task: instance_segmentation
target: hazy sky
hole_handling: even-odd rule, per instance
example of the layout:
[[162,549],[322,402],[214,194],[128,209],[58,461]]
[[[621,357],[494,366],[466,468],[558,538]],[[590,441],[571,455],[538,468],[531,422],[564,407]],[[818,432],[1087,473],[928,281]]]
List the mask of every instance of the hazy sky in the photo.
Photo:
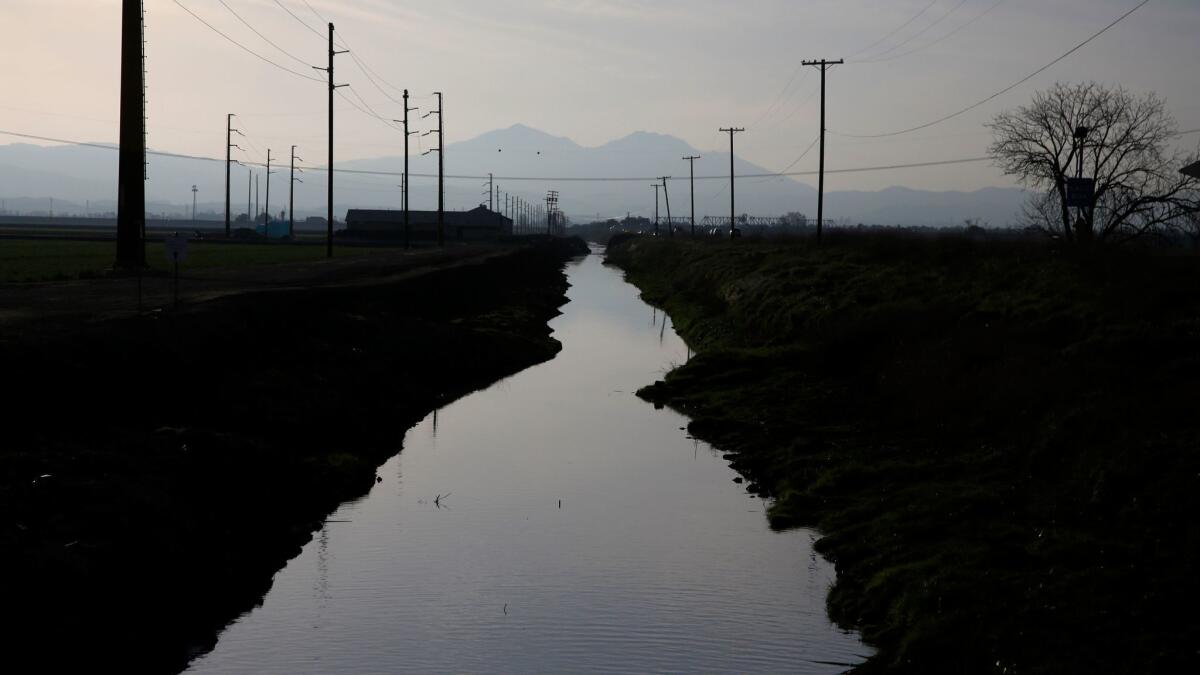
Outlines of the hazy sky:
[[[219,0],[178,1],[247,47],[306,76],[322,76],[308,66],[325,63],[325,42],[280,6],[321,32],[328,17],[356,56],[383,79],[377,88],[349,56],[338,56],[338,82],[347,82],[383,118],[401,117],[395,87],[408,87],[424,113],[434,90],[445,91],[448,143],[519,122],[593,146],[640,130],[677,135],[703,151],[727,146],[717,127],[735,125],[748,128],[738,139],[738,155],[775,171],[788,166],[817,137],[817,72],[799,67],[800,59],[847,58],[828,74],[828,126],[831,132],[876,133],[911,127],[965,107],[1029,74],[1137,4],[1136,0],[729,0],[308,0],[223,0],[252,26],[300,60],[282,53],[241,23]],[[223,154],[225,112],[236,112],[257,154],[270,145],[282,156],[294,142],[310,163],[324,163],[325,85],[305,80],[260,61],[205,27],[171,0],[147,0],[149,144],[156,149],[211,156]],[[1043,75],[971,113],[924,131],[881,141],[829,136],[829,169],[981,156],[990,138],[982,124],[998,111],[1025,103],[1036,89],[1061,81],[1094,80],[1163,95],[1183,130],[1200,126],[1200,0],[1156,0]],[[110,143],[118,139],[120,4],[118,0],[2,0],[0,23],[9,29],[0,45],[0,129]],[[1012,184],[987,163],[831,177],[830,189],[876,189],[898,184],[927,189],[965,189]],[[338,100],[338,160],[399,153],[401,134]],[[792,170],[816,168],[815,150]],[[640,175],[637,156],[630,156],[629,175]],[[922,14],[887,40],[883,38],[924,10]]]

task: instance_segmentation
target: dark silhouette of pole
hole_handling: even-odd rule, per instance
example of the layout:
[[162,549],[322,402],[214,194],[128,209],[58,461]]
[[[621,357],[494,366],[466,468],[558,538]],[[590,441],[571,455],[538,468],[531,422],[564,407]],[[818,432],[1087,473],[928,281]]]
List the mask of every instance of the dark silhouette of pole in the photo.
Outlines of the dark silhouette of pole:
[[402,120],[393,120],[393,122],[399,122],[403,124],[404,136],[404,165],[402,183],[402,200],[404,231],[404,245],[406,249],[410,248],[409,190],[409,138],[417,132],[409,131],[409,112],[416,111],[416,107],[410,108],[408,104],[409,92],[406,88],[403,94],[404,115]]
[[655,190],[655,216],[654,220],[655,232],[656,237],[659,233],[659,194],[660,184],[656,183],[651,185]]
[[254,181],[254,173],[252,168],[248,167],[248,180],[247,203],[247,214],[246,214],[248,222],[253,223],[256,218],[256,214],[253,213],[251,209],[252,203],[252,189]]
[[254,207],[254,217],[251,222],[253,223],[257,221],[257,216],[261,214],[259,198],[260,194],[259,185],[259,175],[255,173],[254,180],[254,190],[255,194]]
[[825,163],[826,110],[826,72],[831,66],[843,64],[845,60],[830,61],[823,59],[818,61],[802,61],[802,66],[816,66],[821,71],[821,98],[820,131],[819,174],[817,229],[817,243],[821,243],[824,222],[823,215],[823,206]]
[[120,144],[118,178],[118,213],[116,266],[125,269],[142,268],[145,263],[144,227],[145,223],[145,181],[146,177],[145,128],[144,23],[142,0],[123,0],[122,5]]
[[702,157],[698,156],[689,156],[683,158],[684,161],[688,161],[690,166],[690,182],[691,204],[691,237],[695,237],[695,211],[694,188],[694,162]]
[[231,125],[234,114],[227,114],[227,147],[225,173],[225,235],[228,239],[231,235],[231,148],[241,148],[231,142],[232,133],[237,133],[243,135],[240,131],[233,129]]
[[271,149],[268,147],[267,156],[265,200],[264,223],[264,238],[269,240],[270,203],[270,176],[272,175],[271,166]]
[[720,132],[728,133],[730,137],[730,207],[731,211],[730,230],[730,238],[736,238],[737,234],[736,220],[735,195],[734,143],[734,134],[744,132],[745,128],[736,128],[732,127],[719,129]]
[[289,238],[294,238],[294,187],[297,182],[303,183],[303,181],[295,177],[296,168],[295,165],[296,161],[304,161],[295,155],[296,145],[291,145],[291,152],[290,175],[289,203]]
[[334,77],[334,57],[339,54],[346,53],[347,50],[335,50],[334,43],[335,26],[331,21],[328,25],[328,68],[313,66],[314,69],[326,71],[328,75],[328,149],[327,172],[327,257],[333,257],[334,213],[334,96],[336,89],[348,85],[336,85]]
[[665,175],[662,179],[663,190],[667,211],[669,237],[673,237],[674,232],[669,197],[668,181],[671,177]]
[[[437,152],[439,157],[438,202],[438,213],[437,242],[439,247],[444,246],[444,134],[443,111],[443,96],[441,92],[434,92],[438,99],[438,109],[425,114],[423,118],[436,114],[438,118],[438,128],[436,132],[438,137],[438,148],[427,151],[422,154],[428,154],[432,152]],[[434,133],[430,131],[425,134]]]

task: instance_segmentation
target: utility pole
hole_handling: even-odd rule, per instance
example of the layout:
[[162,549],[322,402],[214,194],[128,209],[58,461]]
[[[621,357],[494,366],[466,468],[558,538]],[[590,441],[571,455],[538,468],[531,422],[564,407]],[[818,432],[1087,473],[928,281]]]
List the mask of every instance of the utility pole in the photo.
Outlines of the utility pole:
[[547,235],[552,237],[553,231],[553,223],[556,209],[559,198],[559,192],[556,190],[549,190],[546,199]]
[[668,182],[671,177],[665,175],[662,179],[663,190],[666,204],[667,211],[669,236],[673,238],[674,230],[671,213],[669,198]]
[[732,127],[719,129],[719,132],[728,133],[730,137],[730,207],[731,211],[730,230],[730,239],[738,237],[738,230],[736,226],[735,189],[734,148],[734,134],[744,132],[745,128],[738,128]]
[[289,202],[289,229],[288,233],[289,238],[294,238],[294,185],[298,182],[303,183],[302,179],[295,178],[296,167],[295,166],[296,161],[304,161],[297,157],[295,153],[297,145],[291,145],[290,177]]
[[194,184],[191,189],[193,196],[192,223],[192,227],[195,228],[196,226],[196,201],[198,189],[197,185]]
[[237,145],[232,143],[232,134],[237,133],[244,136],[240,131],[232,128],[232,119],[236,114],[227,114],[227,147],[225,173],[225,235],[228,239],[231,235],[231,215],[230,176],[232,159],[231,156],[231,149],[234,148],[242,149]]
[[409,112],[416,111],[416,107],[410,108],[408,104],[409,92],[406,88],[403,93],[404,116],[402,120],[393,120],[393,122],[402,122],[404,132],[404,168],[402,182],[402,200],[404,231],[404,245],[407,250],[410,246],[409,198],[409,139],[415,132],[409,132]]
[[817,228],[817,243],[821,243],[823,228],[823,206],[825,163],[826,109],[826,71],[833,66],[843,64],[845,60],[839,59],[833,62],[824,59],[817,61],[802,61],[802,66],[815,66],[821,71],[821,95],[819,173]]
[[331,258],[333,254],[334,210],[334,97],[336,89],[348,85],[336,85],[334,77],[334,57],[339,54],[345,53],[349,50],[335,50],[334,43],[335,25],[329,21],[328,26],[328,68],[312,67],[317,70],[322,70],[328,73],[328,147],[327,174],[328,183],[327,206],[327,257]]
[[269,226],[271,217],[270,208],[270,176],[272,175],[271,166],[271,149],[268,148],[267,155],[266,187],[264,221],[264,237],[269,241]]
[[654,221],[655,229],[655,236],[658,236],[659,232],[659,194],[660,184],[656,183],[651,185],[655,190],[655,217]]
[[255,196],[254,203],[255,201],[254,217],[252,223],[256,222],[258,216],[261,212],[259,198],[260,193],[259,186],[259,175],[255,173],[254,180],[254,188]]
[[120,139],[118,181],[118,216],[116,266],[125,269],[141,269],[145,264],[145,186],[146,172],[144,36],[144,20],[142,0],[123,0],[121,24],[121,84]]
[[252,194],[252,188],[254,181],[254,170],[247,166],[248,172],[247,210],[247,221],[252,224],[256,218],[256,214],[253,214],[251,207],[252,202],[251,198]]
[[495,203],[493,198],[494,194],[494,176],[491,172],[488,175],[488,186],[489,206],[489,210],[495,212]]
[[695,212],[694,189],[694,162],[702,157],[700,156],[689,156],[682,159],[688,161],[690,166],[691,209],[691,237],[695,238]]
[[[438,137],[438,148],[427,151],[422,154],[428,154],[436,151],[439,157],[438,202],[438,218],[437,239],[439,247],[444,246],[444,133],[443,98],[442,92],[434,92],[438,99],[438,109],[425,114],[423,118],[436,114],[438,118],[438,128],[436,132]],[[433,134],[432,130],[424,135]]]

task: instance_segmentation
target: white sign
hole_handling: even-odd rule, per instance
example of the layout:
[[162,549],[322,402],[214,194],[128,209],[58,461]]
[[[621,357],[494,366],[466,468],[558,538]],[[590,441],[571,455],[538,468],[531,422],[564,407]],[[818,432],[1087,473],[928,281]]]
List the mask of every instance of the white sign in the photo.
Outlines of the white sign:
[[183,262],[187,259],[188,239],[182,236],[167,236],[165,240],[166,255],[168,262]]

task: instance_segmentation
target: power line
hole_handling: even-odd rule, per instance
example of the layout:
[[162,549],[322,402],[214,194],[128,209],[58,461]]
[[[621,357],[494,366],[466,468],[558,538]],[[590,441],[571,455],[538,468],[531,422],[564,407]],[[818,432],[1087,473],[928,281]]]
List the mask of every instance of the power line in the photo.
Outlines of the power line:
[[907,21],[891,31],[875,42],[849,55],[852,57],[869,51],[893,36],[914,22],[922,16],[938,2],[938,0],[933,0],[916,14]]
[[208,28],[243,50],[261,60],[277,68],[295,76],[311,81],[323,83],[323,80],[295,71],[272,60],[267,57],[262,55],[247,47],[215,27],[196,14],[178,0],[171,0],[177,5],[198,21],[208,27]]
[[270,39],[255,28],[223,0],[217,0],[244,25],[266,42],[285,55],[305,66],[311,66],[311,64],[284,49]]
[[294,13],[279,0],[274,0],[275,4],[277,5],[298,22],[323,41],[327,38],[315,28],[310,25]]
[[906,39],[896,44],[884,51],[876,54],[863,62],[872,62],[878,60],[886,60],[882,58],[895,51],[907,45],[927,32],[938,25],[947,18],[953,14],[965,4],[967,0],[960,0],[958,4],[954,6],[938,18]]
[[[837,169],[827,169],[825,173],[859,173],[889,170],[953,165],[991,161],[992,157],[974,157],[911,163]],[[495,180],[538,182],[641,182],[657,180],[661,177],[572,177],[502,176],[496,175]],[[118,145],[85,142],[17,132],[0,129],[0,135],[115,151],[119,150]],[[147,154],[171,158],[220,163],[226,160],[218,158],[161,151],[147,150]],[[739,174],[739,178],[765,178],[807,176],[818,175],[816,171]],[[337,172],[357,175],[398,177],[404,175],[399,171],[359,170],[339,168]],[[487,175],[458,175],[446,174],[444,178],[459,180],[487,180]],[[694,180],[719,181],[728,181],[729,175],[711,175],[707,176],[696,176]],[[1174,133],[1175,137],[1200,133],[1200,127]],[[410,178],[438,178],[437,174],[409,173]],[[328,167],[305,167],[310,171],[326,171]],[[249,166],[265,167],[264,163],[242,162]]]
[[874,58],[863,61],[859,61],[855,63],[874,63],[891,61],[911,55],[925,50],[941,43],[978,21],[1006,2],[1008,0],[998,0],[978,14],[949,32],[934,40],[907,51],[884,58]]
[[1049,63],[1039,68],[1015,83],[969,106],[958,111],[927,123],[898,131],[876,134],[850,134],[842,133],[838,135],[854,138],[880,138],[900,135],[931,127],[976,109],[1023,84],[1062,61],[1112,28],[1150,2],[1150,0],[1142,0],[1140,3],[1088,38]]

